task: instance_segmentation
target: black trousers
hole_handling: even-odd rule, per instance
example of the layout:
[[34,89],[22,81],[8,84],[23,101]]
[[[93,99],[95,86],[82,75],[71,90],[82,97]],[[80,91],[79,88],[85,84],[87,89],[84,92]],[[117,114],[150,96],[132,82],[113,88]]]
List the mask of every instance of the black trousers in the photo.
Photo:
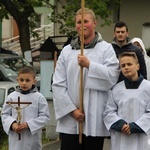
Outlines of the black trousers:
[[96,137],[88,136],[86,137],[83,133],[82,138],[82,144],[79,144],[79,135],[66,134],[62,133],[60,134],[61,142],[61,149],[59,150],[103,150],[104,137]]

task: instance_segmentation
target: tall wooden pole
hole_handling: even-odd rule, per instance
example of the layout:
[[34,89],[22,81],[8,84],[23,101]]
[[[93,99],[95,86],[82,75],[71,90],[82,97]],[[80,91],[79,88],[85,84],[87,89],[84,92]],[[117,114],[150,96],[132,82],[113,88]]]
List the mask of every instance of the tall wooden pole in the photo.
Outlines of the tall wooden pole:
[[[81,3],[81,8],[82,12],[81,17],[82,15],[81,24],[81,55],[84,55],[83,51],[84,53],[84,7],[85,3],[84,0],[82,0]],[[79,107],[80,111],[81,112],[83,113],[83,92],[84,94],[83,89],[83,67],[80,67],[80,109]],[[79,143],[82,144],[82,138],[83,124],[81,123],[79,123]]]

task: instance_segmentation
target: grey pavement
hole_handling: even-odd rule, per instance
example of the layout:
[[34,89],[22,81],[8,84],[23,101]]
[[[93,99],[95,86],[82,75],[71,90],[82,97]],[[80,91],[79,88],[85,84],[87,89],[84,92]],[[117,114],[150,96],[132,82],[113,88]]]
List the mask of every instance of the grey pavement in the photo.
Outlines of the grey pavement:
[[60,140],[55,140],[55,141],[47,143],[48,144],[43,145],[43,146],[42,150],[60,150]]
[[[57,141],[50,142],[44,145],[43,144],[43,149],[41,150],[60,150],[60,140],[55,140]],[[105,139],[104,144],[104,146],[103,150],[110,150],[110,139]]]

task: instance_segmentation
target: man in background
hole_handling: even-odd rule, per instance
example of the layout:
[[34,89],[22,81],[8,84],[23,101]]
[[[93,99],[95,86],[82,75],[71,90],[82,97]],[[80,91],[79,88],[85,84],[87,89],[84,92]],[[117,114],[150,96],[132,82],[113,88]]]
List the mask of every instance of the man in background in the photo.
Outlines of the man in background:
[[[114,29],[114,38],[112,44],[113,47],[116,53],[117,59],[119,55],[120,54],[124,52],[135,52],[138,58],[139,64],[140,64],[140,68],[138,72],[146,79],[147,79],[147,73],[145,60],[141,50],[139,48],[132,44],[131,40],[130,42],[128,27],[126,23],[122,21],[119,21],[115,24]],[[119,79],[118,78],[118,82],[123,81],[124,77],[121,72]]]

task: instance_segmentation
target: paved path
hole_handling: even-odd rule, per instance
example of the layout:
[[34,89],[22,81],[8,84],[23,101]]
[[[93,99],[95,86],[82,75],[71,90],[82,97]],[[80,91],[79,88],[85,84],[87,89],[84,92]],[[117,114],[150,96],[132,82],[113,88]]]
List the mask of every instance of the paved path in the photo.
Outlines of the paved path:
[[[43,149],[41,150],[60,150],[60,141],[55,141],[48,143],[44,145],[43,144]],[[104,145],[104,149],[102,150],[110,150],[110,139],[105,139]]]

